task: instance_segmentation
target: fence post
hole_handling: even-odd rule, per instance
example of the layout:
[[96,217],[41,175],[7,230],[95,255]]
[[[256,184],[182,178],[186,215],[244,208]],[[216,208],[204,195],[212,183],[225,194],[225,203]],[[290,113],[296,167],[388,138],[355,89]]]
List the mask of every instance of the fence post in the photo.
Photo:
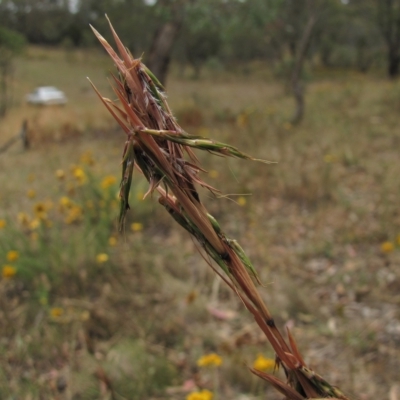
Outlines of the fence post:
[[30,143],[28,135],[28,123],[27,119],[24,119],[22,125],[20,133],[20,135],[23,145],[23,149],[25,150],[29,149],[30,145]]
[[0,154],[4,152],[15,143],[19,140],[21,140],[23,145],[23,149],[25,150],[29,149],[30,145],[30,143],[28,135],[28,124],[27,119],[24,119],[22,124],[21,131],[17,135],[13,137],[8,141],[1,147],[0,148]]

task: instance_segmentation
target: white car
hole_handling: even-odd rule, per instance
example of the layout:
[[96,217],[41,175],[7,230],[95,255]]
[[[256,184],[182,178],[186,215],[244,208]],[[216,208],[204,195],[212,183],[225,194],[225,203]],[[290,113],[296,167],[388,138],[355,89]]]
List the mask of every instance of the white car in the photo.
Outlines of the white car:
[[35,89],[31,94],[26,95],[26,101],[29,103],[39,105],[63,105],[67,103],[67,98],[65,94],[60,90],[52,86],[42,86],[44,87],[39,87]]

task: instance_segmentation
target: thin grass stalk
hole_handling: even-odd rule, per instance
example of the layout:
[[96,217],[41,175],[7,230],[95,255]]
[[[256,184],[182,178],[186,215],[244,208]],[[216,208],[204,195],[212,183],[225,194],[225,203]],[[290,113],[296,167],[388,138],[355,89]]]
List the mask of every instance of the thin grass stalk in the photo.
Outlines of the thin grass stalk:
[[[121,206],[120,221],[122,226],[126,212],[129,210],[129,194],[134,166],[141,171],[149,183],[148,193],[158,192],[160,202],[175,221],[196,238],[202,249],[216,264],[221,270],[210,264],[212,268],[238,296],[249,311],[275,351],[277,364],[282,365],[287,377],[286,383],[273,376],[250,368],[251,372],[270,383],[288,399],[297,400],[308,398],[335,398],[347,400],[346,396],[307,367],[290,332],[286,341],[276,326],[271,314],[259,293],[256,286],[260,281],[250,260],[237,242],[231,239],[223,232],[215,218],[210,215],[200,199],[195,185],[203,186],[214,194],[219,191],[206,183],[198,176],[202,169],[192,149],[204,150],[214,154],[250,160],[268,162],[255,159],[232,146],[202,137],[189,135],[176,122],[166,101],[161,84],[139,59],[135,59],[124,46],[110,23],[110,27],[120,55],[116,53],[104,38],[92,27],[95,34],[113,60],[118,70],[118,78],[114,76],[114,89],[120,105],[103,97],[92,84],[99,98],[124,131],[127,137],[123,153],[121,186],[120,191]],[[190,162],[184,158],[185,153],[189,156]]]

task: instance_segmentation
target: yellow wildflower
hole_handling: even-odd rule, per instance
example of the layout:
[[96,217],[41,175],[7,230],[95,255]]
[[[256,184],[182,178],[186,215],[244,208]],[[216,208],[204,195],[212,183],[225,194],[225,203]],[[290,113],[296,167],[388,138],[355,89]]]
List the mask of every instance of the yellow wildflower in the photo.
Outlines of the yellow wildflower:
[[81,185],[85,183],[87,178],[85,173],[83,169],[79,167],[73,167],[72,173],[75,178]]
[[138,232],[143,230],[143,224],[138,222],[135,222],[131,224],[131,230],[135,232]]
[[393,251],[394,250],[394,246],[392,242],[388,241],[387,241],[381,244],[381,251],[384,253],[389,253]]
[[94,165],[95,163],[93,156],[91,151],[90,150],[85,152],[81,155],[80,160],[83,164],[86,164],[90,166]]
[[101,253],[97,255],[96,258],[97,263],[101,264],[107,262],[109,260],[109,256],[105,253]]
[[33,230],[37,229],[40,225],[40,220],[36,218],[34,219],[33,220],[29,222],[29,227],[32,231]]
[[68,197],[64,196],[60,198],[59,203],[61,205],[65,207],[70,207],[73,203]]
[[245,197],[244,196],[240,196],[237,200],[237,204],[240,206],[242,206],[242,207],[246,205],[247,201]]
[[275,367],[275,360],[267,358],[260,354],[259,353],[253,364],[253,368],[262,371],[270,371],[274,369]]
[[35,215],[38,219],[43,220],[47,218],[46,207],[44,203],[38,202],[40,203],[36,203],[33,208],[34,212]]
[[219,176],[219,172],[216,170],[210,170],[209,172],[209,176],[212,178],[217,178]]
[[73,203],[71,199],[66,196],[64,196],[60,198],[59,203],[59,208],[60,212],[62,212],[66,209],[71,208],[73,205]]
[[7,224],[5,220],[4,219],[0,219],[0,229],[6,228],[5,227]]
[[46,211],[46,209],[44,203],[38,202],[40,203],[36,203],[33,208],[35,213],[35,214],[39,214],[45,211]]
[[27,197],[31,199],[35,198],[36,197],[36,193],[35,190],[31,189],[30,188],[27,192]]
[[109,246],[114,247],[117,243],[117,239],[113,236],[111,236],[108,241]]
[[19,214],[18,212],[17,218],[20,224],[25,227],[29,227],[30,222],[29,217],[26,213],[22,212],[20,212]]
[[201,357],[197,362],[197,365],[200,367],[216,366],[217,367],[221,365],[222,363],[222,358],[218,355],[215,353],[211,353]]
[[9,279],[15,276],[17,271],[16,268],[10,265],[4,265],[2,269],[2,274],[3,278],[8,279]]
[[51,307],[50,313],[51,317],[56,318],[57,318],[63,315],[64,313],[64,309],[59,307],[53,307],[52,309]]
[[109,189],[108,188],[116,183],[116,177],[112,175],[107,175],[109,176],[104,177],[101,183],[101,188],[105,190],[105,189]]
[[65,174],[64,170],[61,169],[57,169],[55,173],[55,174],[57,178],[57,179],[62,180],[65,178]]
[[80,206],[73,206],[69,211],[64,221],[67,224],[71,224],[78,221],[82,219],[83,214],[82,209]]
[[6,257],[8,261],[12,262],[18,259],[19,258],[19,254],[18,251],[14,250],[10,250],[10,252],[9,250]]
[[196,392],[193,392],[187,395],[186,400],[212,400],[213,396],[213,393],[208,390],[204,389],[204,390]]

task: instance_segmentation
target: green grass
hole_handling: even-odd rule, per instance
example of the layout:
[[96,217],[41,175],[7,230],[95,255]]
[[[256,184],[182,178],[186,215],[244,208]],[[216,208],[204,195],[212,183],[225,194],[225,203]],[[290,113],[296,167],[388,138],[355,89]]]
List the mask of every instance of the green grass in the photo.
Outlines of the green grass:
[[[0,397],[6,399],[72,398],[105,399],[110,395],[109,380],[117,398],[185,399],[184,384],[194,382],[213,391],[213,383],[207,371],[199,371],[195,361],[204,354],[215,350],[225,359],[219,373],[221,398],[237,399],[241,393],[253,398],[266,398],[246,369],[260,352],[269,357],[274,356],[242,306],[224,286],[219,286],[188,236],[170,221],[153,199],[137,200],[147,190],[143,178],[135,172],[133,202],[124,234],[116,235],[116,210],[111,204],[118,189],[118,181],[107,196],[100,183],[106,175],[120,176],[119,156],[125,136],[115,128],[85,80],[88,75],[103,93],[111,95],[105,73],[112,68],[105,55],[91,52],[87,55],[33,48],[17,62],[15,85],[16,106],[0,125],[0,138],[5,141],[17,132],[23,118],[27,118],[32,132],[32,149],[24,153],[16,145],[0,156],[0,218],[8,221],[0,233],[0,266],[11,263],[5,259],[9,250],[17,250],[21,257],[14,263],[18,273],[11,279],[0,281]],[[200,156],[210,173],[207,181],[231,196],[214,200],[202,192],[206,205],[231,237],[237,238],[253,261],[266,287],[261,290],[280,327],[288,322],[308,363],[329,381],[356,398],[385,398],[398,381],[399,360],[398,341],[400,272],[397,267],[400,261],[398,200],[399,186],[398,128],[399,84],[376,77],[351,74],[326,77],[320,71],[316,80],[308,85],[306,120],[297,128],[287,123],[294,104],[279,82],[274,82],[268,73],[236,77],[220,74],[217,80],[208,74],[200,81],[181,80],[173,73],[168,83],[169,103],[186,130],[228,142],[253,156],[279,162],[269,165]],[[51,84],[64,89],[71,102],[64,108],[34,108],[22,104],[23,95],[39,84]],[[25,212],[33,218],[33,205],[48,201],[55,205],[47,214],[53,225],[40,231],[36,243],[18,221],[18,213]],[[84,208],[82,219],[68,225],[57,203],[65,194],[83,207],[93,201],[99,218],[91,218],[90,209]],[[70,166],[82,166],[90,179],[82,186],[77,185]],[[393,252],[382,253],[381,244],[387,240],[395,244]],[[90,150],[95,163],[89,167],[80,157]],[[96,255],[107,252],[109,259],[105,264],[97,264]],[[65,171],[66,179],[60,182],[54,174],[59,169]],[[143,230],[131,231],[132,222],[143,224]],[[216,319],[209,310],[222,311],[223,320]],[[117,236],[117,246],[109,247],[109,236]],[[68,382],[64,394],[57,393],[63,381]],[[240,195],[247,200],[241,206],[236,203]],[[68,184],[74,182],[75,192],[70,194]],[[36,191],[33,200],[26,195],[29,190]],[[268,399],[277,395],[269,390]]]

